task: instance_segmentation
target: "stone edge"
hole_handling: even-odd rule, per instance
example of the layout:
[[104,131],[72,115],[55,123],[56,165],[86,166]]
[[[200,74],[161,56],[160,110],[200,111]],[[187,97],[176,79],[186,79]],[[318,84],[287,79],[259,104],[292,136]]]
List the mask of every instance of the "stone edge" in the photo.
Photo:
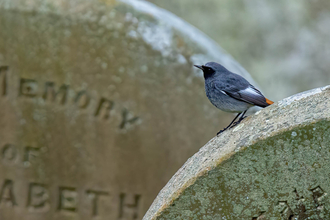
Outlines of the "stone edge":
[[[200,176],[207,175],[208,172],[230,158],[235,153],[248,147],[263,139],[267,138],[303,125],[304,124],[319,121],[326,118],[330,118],[330,112],[317,112],[317,107],[313,108],[316,112],[313,112],[312,117],[304,117],[310,108],[300,105],[298,101],[309,101],[312,105],[316,104],[316,106],[323,105],[328,105],[330,108],[330,101],[325,103],[321,96],[325,93],[330,94],[330,85],[324,87],[318,88],[297,94],[282,100],[264,109],[245,119],[240,125],[213,138],[207,143],[195,154],[185,162],[185,163],[175,174],[160,192],[143,218],[143,220],[155,220],[174,200],[178,198],[180,194],[197,180]],[[292,114],[298,112],[300,114]],[[281,121],[277,120],[281,117]]]

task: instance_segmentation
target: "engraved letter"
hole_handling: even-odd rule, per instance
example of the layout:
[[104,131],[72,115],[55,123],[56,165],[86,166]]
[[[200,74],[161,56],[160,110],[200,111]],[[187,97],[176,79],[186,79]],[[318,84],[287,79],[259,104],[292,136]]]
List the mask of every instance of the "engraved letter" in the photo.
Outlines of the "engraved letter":
[[24,152],[24,158],[23,162],[25,166],[29,166],[31,163],[31,159],[32,161],[34,157],[35,159],[39,154],[39,148],[31,147],[27,146],[29,147],[25,147]]
[[37,95],[38,85],[36,81],[31,79],[26,79],[22,78],[20,79],[19,94],[20,96],[24,96],[33,97]]
[[7,93],[7,76],[8,66],[0,66],[0,76],[2,79],[1,87],[3,87],[0,90],[0,95],[6,95]]
[[16,161],[17,155],[17,150],[14,145],[8,144],[7,144],[3,147],[2,154],[2,160],[5,162],[10,163],[14,163]]
[[96,116],[102,115],[100,116],[104,118],[104,119],[108,119],[110,115],[110,111],[113,109],[114,103],[111,101],[104,98],[101,98],[101,99],[97,108],[97,109],[95,113],[95,117]]
[[49,208],[49,195],[48,191],[45,187],[45,185],[36,183],[30,183],[29,187],[28,198],[27,207],[32,211],[47,211]]
[[11,206],[15,206],[17,205],[15,197],[13,191],[13,181],[11,180],[5,180],[0,192],[0,204],[4,203],[3,202]]
[[134,124],[134,122],[135,122],[140,118],[138,117],[129,117],[129,113],[127,109],[123,109],[122,116],[122,121],[120,125],[120,129],[124,129],[127,125]]
[[81,90],[83,91],[78,92],[78,93],[75,99],[75,103],[77,104],[79,108],[85,108],[83,109],[87,108],[90,102],[90,98],[91,99],[87,92],[88,91]]
[[[56,100],[58,96],[59,101],[62,105],[66,103],[68,92],[69,85],[64,85],[64,84],[61,86],[60,87],[56,93],[54,86],[55,88],[55,83],[51,82],[46,82],[45,86],[45,90],[43,95],[43,99],[45,100],[50,99],[52,102]],[[61,98],[60,96],[61,94]]]
[[120,197],[119,215],[119,219],[126,218],[129,216],[132,216],[129,218],[134,219],[138,219],[139,208],[139,204],[141,196],[142,195],[134,195],[134,203],[132,204],[128,204],[125,202],[126,194],[121,192]]
[[92,197],[92,203],[93,207],[92,210],[92,214],[93,216],[97,216],[98,215],[99,197],[102,196],[106,196],[110,195],[106,192],[91,190],[87,190],[86,193]]
[[77,203],[78,195],[75,189],[76,188],[68,187],[60,187],[59,190],[59,204],[58,208],[60,211],[63,210],[72,212],[76,212],[77,208]]

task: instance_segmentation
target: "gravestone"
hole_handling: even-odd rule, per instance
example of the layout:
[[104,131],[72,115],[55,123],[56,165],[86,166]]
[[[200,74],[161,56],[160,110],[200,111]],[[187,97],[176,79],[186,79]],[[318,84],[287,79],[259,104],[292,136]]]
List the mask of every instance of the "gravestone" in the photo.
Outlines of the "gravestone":
[[274,104],[246,119],[236,127],[223,133],[211,140],[186,162],[161,191],[143,219],[147,220],[182,219],[220,219],[275,220],[279,219],[290,220],[294,219],[299,220],[311,219],[316,220],[330,218],[330,186],[329,182],[330,164],[330,151],[329,147],[330,137],[330,86],[327,86],[296,95]]
[[8,220],[23,219],[27,220],[104,219],[141,219],[160,189],[189,156],[230,120],[227,114],[223,114],[208,103],[204,93],[201,73],[193,69],[193,64],[214,60],[222,63],[234,71],[249,77],[246,72],[211,40],[195,29],[174,16],[147,3],[138,1],[83,0],[54,1],[50,0],[0,0],[0,191],[0,219]]

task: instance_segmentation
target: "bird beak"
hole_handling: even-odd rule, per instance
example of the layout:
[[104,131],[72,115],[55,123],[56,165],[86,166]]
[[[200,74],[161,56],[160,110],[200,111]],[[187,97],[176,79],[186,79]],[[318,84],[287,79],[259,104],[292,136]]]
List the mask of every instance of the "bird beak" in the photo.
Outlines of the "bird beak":
[[203,66],[198,65],[194,65],[195,67],[200,69],[203,70]]

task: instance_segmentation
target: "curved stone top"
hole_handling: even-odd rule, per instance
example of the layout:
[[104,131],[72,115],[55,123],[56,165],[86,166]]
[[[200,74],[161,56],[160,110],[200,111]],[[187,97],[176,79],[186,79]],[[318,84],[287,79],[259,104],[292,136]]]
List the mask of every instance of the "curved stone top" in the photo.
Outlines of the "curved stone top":
[[[254,80],[250,76],[248,72],[240,65],[222,48],[213,40],[206,35],[198,29],[183,20],[175,15],[163,9],[157,7],[150,3],[146,1],[126,0],[118,0],[130,5],[139,11],[150,14],[161,22],[170,26],[184,34],[196,43],[200,47],[204,48],[207,55],[213,59],[216,59],[220,63],[225,66],[230,70],[234,72],[242,75],[250,80]],[[211,60],[207,57],[199,57],[191,60],[193,63],[200,62],[206,63]]]
[[330,86],[319,88],[298,94],[285,99],[266,108],[245,119],[241,124],[234,128],[226,131],[211,140],[204,146],[183,165],[160,192],[150,208],[143,218],[145,220],[155,219],[179,197],[186,189],[197,181],[199,177],[204,176],[209,171],[217,167],[236,153],[241,151],[259,141],[276,135],[282,132],[304,125],[317,122],[321,120],[330,118],[330,103],[328,99],[330,92]]

